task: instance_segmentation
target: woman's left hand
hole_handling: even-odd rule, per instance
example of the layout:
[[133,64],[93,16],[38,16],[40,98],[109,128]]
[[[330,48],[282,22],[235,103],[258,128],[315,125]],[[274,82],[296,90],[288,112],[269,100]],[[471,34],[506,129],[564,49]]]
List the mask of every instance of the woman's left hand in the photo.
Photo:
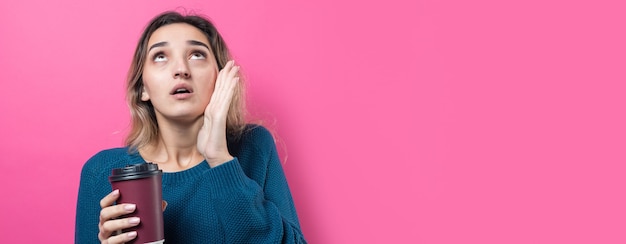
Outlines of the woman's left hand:
[[234,65],[234,61],[230,60],[219,73],[215,83],[215,87],[212,96],[203,116],[204,123],[199,132],[197,144],[198,149],[212,168],[234,159],[228,151],[226,137],[226,120],[236,85],[239,81],[238,73],[240,67]]

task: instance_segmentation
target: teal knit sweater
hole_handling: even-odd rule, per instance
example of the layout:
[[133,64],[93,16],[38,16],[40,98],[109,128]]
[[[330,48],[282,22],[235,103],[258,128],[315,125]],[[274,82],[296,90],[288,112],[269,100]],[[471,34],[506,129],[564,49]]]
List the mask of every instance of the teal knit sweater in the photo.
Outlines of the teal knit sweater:
[[[162,178],[163,198],[168,204],[164,213],[165,242],[170,244],[183,243],[187,244],[198,243],[306,243],[302,234],[293,201],[276,150],[273,138],[265,128],[257,126],[248,128],[238,141],[229,140],[228,149],[235,159],[213,168],[205,161],[187,170],[173,173],[164,173]],[[129,152],[129,148],[116,148],[99,152],[87,161],[82,170],[78,195],[75,234],[75,243],[98,243],[98,227],[100,208],[99,203],[101,199],[112,191],[108,178],[113,168],[119,168],[131,164],[144,163],[143,159],[137,152]]]

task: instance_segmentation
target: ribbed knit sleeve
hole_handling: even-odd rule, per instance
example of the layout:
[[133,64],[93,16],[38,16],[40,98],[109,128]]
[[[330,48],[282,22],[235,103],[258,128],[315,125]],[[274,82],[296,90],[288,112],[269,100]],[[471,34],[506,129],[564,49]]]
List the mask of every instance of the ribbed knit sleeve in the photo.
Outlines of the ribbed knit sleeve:
[[[254,128],[243,140],[242,145],[249,148],[242,148],[243,153],[233,160],[208,171],[206,179],[210,180],[211,184],[217,186],[212,189],[211,195],[218,213],[219,222],[224,227],[226,243],[306,243],[301,231],[290,191],[279,160],[273,138],[269,132],[263,127]],[[247,175],[240,163],[240,159],[253,165],[243,165],[248,171]],[[255,160],[248,159],[253,156]],[[248,175],[252,176],[254,179],[249,178]]]
[[97,182],[96,174],[89,168],[83,167],[81,174],[78,196],[75,227],[75,243],[98,243],[99,241],[97,237],[98,231],[99,206],[98,207],[88,206],[91,205],[96,204],[96,197],[93,192],[94,186]]
[[75,235],[75,243],[99,243],[98,236],[98,225],[100,213],[100,200],[112,191],[111,187],[108,180],[108,176],[112,168],[121,167],[127,164],[141,162],[141,158],[134,162],[127,157],[127,150],[122,148],[116,148],[102,151],[90,158],[82,168],[77,201]]

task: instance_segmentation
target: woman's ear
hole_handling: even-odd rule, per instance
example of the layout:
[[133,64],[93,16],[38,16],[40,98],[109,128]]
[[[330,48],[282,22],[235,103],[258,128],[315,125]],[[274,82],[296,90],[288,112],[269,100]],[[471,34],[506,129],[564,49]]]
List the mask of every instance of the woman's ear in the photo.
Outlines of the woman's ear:
[[145,101],[149,101],[150,99],[149,95],[146,90],[144,85],[142,88],[141,96],[141,100],[145,102]]

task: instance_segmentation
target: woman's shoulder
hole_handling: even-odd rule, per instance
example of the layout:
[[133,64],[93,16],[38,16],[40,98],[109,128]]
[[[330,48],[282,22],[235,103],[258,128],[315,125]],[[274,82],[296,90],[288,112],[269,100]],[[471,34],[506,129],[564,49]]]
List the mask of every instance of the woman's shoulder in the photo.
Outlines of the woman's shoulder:
[[116,167],[124,166],[125,165],[132,161],[132,157],[133,153],[129,149],[128,147],[121,147],[117,148],[113,148],[102,150],[95,154],[85,163],[84,168],[99,171],[96,169],[103,169],[107,170]]
[[267,145],[274,146],[274,136],[271,131],[264,126],[259,124],[248,124],[242,133],[241,138],[241,144],[253,144],[258,146],[261,145]]
[[131,151],[126,147],[117,147],[119,148],[115,148],[105,149],[100,151],[93,156],[92,155],[92,159],[97,160],[103,160],[108,161],[126,157],[130,155]]
[[264,126],[260,124],[247,124],[245,128],[242,133],[242,137],[272,137],[272,133]]
[[242,156],[245,154],[251,154],[249,153],[258,154],[260,153],[265,154],[275,149],[275,143],[273,134],[267,128],[262,125],[256,124],[248,124],[242,132],[238,138],[229,138],[229,151],[235,155]]

